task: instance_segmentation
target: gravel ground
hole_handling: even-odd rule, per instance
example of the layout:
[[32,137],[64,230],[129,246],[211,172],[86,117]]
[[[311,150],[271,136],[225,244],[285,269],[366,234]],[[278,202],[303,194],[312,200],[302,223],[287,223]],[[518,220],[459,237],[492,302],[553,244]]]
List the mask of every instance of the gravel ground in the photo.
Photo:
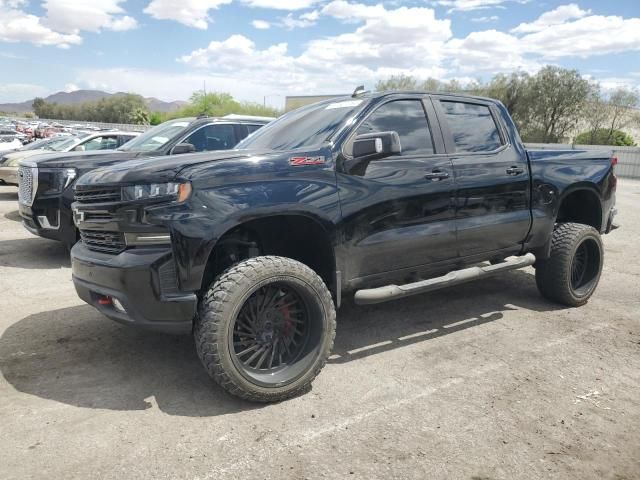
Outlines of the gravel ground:
[[569,310],[544,301],[537,293],[531,269],[367,309],[346,304],[339,312],[334,354],[308,394],[280,404],[259,406],[231,398],[210,382],[197,360],[191,338],[144,333],[112,323],[76,298],[65,247],[30,235],[18,222],[16,188],[0,186],[0,479],[41,478],[178,478],[201,479],[245,478],[454,479],[639,479],[640,471],[640,182],[620,181],[618,200],[620,229],[605,237],[606,263],[600,287],[587,306]]

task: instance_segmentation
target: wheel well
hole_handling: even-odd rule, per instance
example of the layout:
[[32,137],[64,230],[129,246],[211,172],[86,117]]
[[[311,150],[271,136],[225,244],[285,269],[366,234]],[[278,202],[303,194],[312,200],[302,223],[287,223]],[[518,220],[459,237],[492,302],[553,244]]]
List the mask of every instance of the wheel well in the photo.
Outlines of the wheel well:
[[201,288],[206,289],[216,277],[233,264],[246,259],[262,255],[273,255],[291,258],[307,265],[321,277],[329,289],[335,294],[335,261],[334,252],[330,238],[325,229],[315,220],[299,215],[283,215],[249,221],[233,228],[222,236],[217,242],[208,259]]
[[600,231],[602,227],[602,208],[598,196],[593,192],[589,190],[579,190],[570,194],[563,199],[558,212],[557,219],[557,223],[572,222],[589,225]]

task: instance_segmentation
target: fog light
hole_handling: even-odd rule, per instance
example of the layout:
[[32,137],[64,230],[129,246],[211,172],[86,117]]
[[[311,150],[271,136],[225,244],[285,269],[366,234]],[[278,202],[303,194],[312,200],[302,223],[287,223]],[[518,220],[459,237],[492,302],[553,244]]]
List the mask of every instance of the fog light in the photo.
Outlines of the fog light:
[[112,305],[113,300],[112,297],[108,296],[102,296],[98,299],[98,303],[101,305],[106,306]]
[[171,237],[169,233],[131,233],[127,232],[125,235],[125,241],[128,246],[160,245],[165,245],[171,243]]
[[120,301],[118,299],[114,298],[113,297],[112,302],[114,309],[122,313],[126,313],[126,311],[124,307]]

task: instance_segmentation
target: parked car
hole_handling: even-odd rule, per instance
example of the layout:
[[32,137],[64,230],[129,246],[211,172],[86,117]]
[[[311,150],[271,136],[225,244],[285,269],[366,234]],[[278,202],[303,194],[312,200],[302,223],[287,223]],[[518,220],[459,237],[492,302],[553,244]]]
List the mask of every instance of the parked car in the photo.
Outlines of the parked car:
[[38,149],[23,150],[0,157],[0,180],[2,180],[7,184],[18,185],[18,169],[20,162],[26,159],[46,153],[51,152],[96,151],[115,150],[140,134],[137,132],[131,132],[109,131],[107,132],[85,133],[60,137],[55,136],[51,138],[54,142],[45,144],[42,148]]
[[[49,154],[22,160],[21,174],[19,191],[20,211],[25,227],[32,233],[47,238],[62,241],[70,248],[78,240],[78,234],[72,219],[70,207],[73,200],[73,188],[74,180],[81,175],[100,166],[118,163],[140,157],[149,157],[198,151],[230,149],[249,134],[267,123],[270,119],[251,117],[236,117],[232,119],[202,117],[197,119],[189,118],[170,121],[153,128],[114,151],[92,151]],[[91,135],[105,135],[103,132]]]
[[245,140],[233,151],[167,157],[153,162],[134,161],[89,172],[77,181],[73,210],[82,240],[71,249],[73,278],[79,296],[106,316],[123,324],[172,333],[193,333],[198,354],[208,374],[228,392],[253,401],[280,401],[304,391],[324,366],[334,343],[336,312],[344,295],[353,293],[357,304],[370,304],[400,298],[535,264],[537,286],[544,297],[568,306],[584,305],[594,292],[602,270],[603,250],[600,234],[610,231],[615,213],[616,161],[608,152],[526,151],[506,108],[498,101],[470,96],[412,93],[376,93],[326,101],[290,112]]
[[22,145],[27,142],[28,136],[25,134],[16,130],[17,129],[7,128],[5,127],[0,129],[0,141],[10,142],[16,139],[20,141]]
[[[22,142],[16,138],[12,140],[4,140],[0,139],[0,154],[7,152],[13,152],[19,150],[23,146]],[[0,177],[0,181],[2,180]]]

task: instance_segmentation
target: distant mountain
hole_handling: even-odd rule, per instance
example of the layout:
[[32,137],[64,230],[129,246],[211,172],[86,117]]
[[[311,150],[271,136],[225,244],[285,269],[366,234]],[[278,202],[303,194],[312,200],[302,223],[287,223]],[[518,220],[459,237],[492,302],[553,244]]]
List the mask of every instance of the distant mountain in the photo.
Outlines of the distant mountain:
[[[72,105],[90,102],[95,102],[105,98],[126,95],[122,92],[111,94],[103,91],[93,90],[79,90],[71,92],[58,92],[43,99],[49,103],[56,103],[62,105]],[[187,102],[179,101],[169,102],[165,102],[153,97],[148,97],[145,101],[150,111],[172,112],[177,110],[188,104]],[[19,103],[14,103],[0,104],[0,112],[11,113],[25,113],[33,111],[32,106],[34,100],[30,100]]]

